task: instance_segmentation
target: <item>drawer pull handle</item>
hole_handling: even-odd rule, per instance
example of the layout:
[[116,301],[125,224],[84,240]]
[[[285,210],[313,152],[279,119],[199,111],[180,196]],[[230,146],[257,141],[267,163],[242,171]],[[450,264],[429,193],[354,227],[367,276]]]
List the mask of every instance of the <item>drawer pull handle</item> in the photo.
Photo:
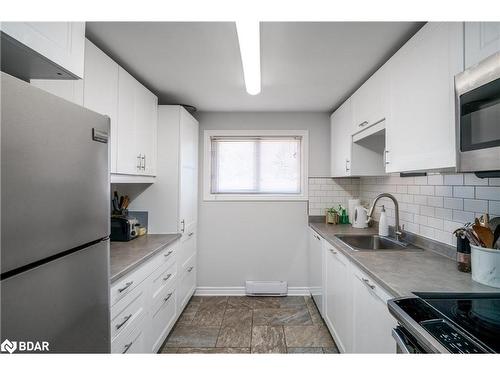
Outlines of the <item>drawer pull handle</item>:
[[189,234],[188,232],[188,237],[191,237],[194,233],[195,232],[190,232]]
[[333,249],[329,249],[329,251],[333,254],[338,254],[336,253],[338,252]]
[[317,240],[321,240],[321,238],[319,236],[315,235],[314,236]]
[[164,257],[166,257],[170,256],[173,252],[173,250],[168,251],[165,255],[164,253]]
[[375,287],[375,285],[369,283],[369,280],[365,278],[362,278],[362,280],[366,285],[372,289],[376,288]]
[[167,281],[169,279],[171,279],[169,278],[173,275],[171,274],[167,274],[167,276],[162,279],[165,281]]
[[122,322],[116,325],[116,329],[118,330],[131,318],[133,314],[130,314],[124,318]]
[[368,121],[365,121],[358,125],[359,127],[363,127],[367,125],[368,125]]
[[169,300],[172,295],[172,293],[169,293],[165,299],[164,297],[164,302],[167,302]]
[[124,351],[123,349],[122,354],[124,354],[129,350],[133,343],[134,342],[130,342],[130,343],[125,345],[124,347]]
[[187,271],[187,272],[191,272],[194,268],[194,266],[192,266],[188,268]]
[[123,288],[118,289],[119,294],[120,293],[127,289],[128,288],[133,284],[133,281],[129,281],[131,282],[127,282]]

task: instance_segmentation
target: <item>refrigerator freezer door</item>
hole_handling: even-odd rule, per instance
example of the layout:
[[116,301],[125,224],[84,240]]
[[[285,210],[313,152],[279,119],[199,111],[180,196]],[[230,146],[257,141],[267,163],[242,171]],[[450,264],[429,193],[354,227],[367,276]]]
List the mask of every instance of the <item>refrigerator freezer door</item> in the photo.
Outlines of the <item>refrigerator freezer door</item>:
[[6,339],[13,341],[48,341],[50,352],[95,353],[110,353],[109,275],[109,241],[103,241],[94,245],[1,281],[1,343]]
[[108,148],[104,135],[109,132],[109,118],[96,113],[52,95],[1,72],[1,227],[2,233],[1,274],[9,271],[108,236],[109,232],[109,187]]

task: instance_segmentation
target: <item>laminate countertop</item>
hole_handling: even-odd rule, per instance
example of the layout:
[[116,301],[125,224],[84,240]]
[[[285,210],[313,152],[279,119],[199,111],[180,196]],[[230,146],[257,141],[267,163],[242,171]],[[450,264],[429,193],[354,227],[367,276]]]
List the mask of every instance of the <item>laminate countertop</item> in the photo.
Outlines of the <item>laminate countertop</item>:
[[112,283],[134,269],[157,253],[165,248],[180,238],[182,234],[147,234],[127,242],[111,242],[110,249],[110,277]]
[[335,236],[341,234],[376,234],[377,230],[373,228],[359,229],[353,228],[349,225],[334,225],[310,221],[309,226],[333,246],[339,250],[371,277],[381,286],[394,297],[412,296],[414,292],[492,292],[499,293],[500,289],[489,287],[473,281],[470,273],[465,273],[458,271],[456,261],[424,248],[423,251],[394,250],[386,251],[381,250],[369,251],[353,251]]

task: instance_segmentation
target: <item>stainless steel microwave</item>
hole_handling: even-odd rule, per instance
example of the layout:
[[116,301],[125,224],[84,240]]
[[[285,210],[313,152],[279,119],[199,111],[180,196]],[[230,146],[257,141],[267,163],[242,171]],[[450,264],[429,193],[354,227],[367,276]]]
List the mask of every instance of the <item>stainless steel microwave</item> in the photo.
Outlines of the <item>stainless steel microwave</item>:
[[458,172],[500,172],[500,52],[491,56],[474,66],[457,75],[455,79],[457,114],[457,158]]

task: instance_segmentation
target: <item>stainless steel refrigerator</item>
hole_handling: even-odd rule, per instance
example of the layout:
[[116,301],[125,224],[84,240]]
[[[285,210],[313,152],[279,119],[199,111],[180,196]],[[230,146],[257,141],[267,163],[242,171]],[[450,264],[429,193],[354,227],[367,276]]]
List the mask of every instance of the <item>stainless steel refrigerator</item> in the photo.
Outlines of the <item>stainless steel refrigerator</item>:
[[5,73],[1,73],[1,286],[0,290],[1,316],[1,341],[47,341],[51,352],[97,353],[110,351],[109,305],[109,177],[107,136],[109,131],[109,118],[47,93]]

